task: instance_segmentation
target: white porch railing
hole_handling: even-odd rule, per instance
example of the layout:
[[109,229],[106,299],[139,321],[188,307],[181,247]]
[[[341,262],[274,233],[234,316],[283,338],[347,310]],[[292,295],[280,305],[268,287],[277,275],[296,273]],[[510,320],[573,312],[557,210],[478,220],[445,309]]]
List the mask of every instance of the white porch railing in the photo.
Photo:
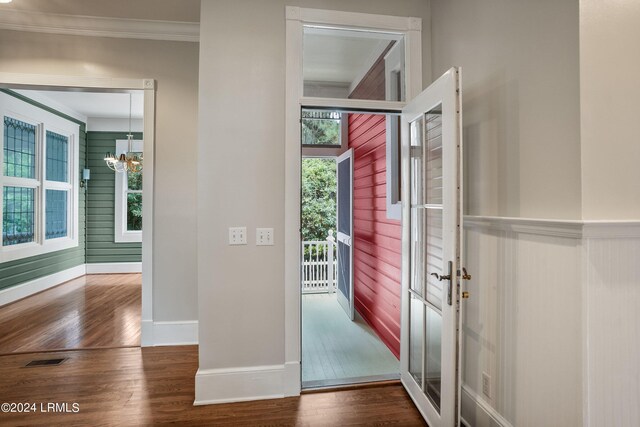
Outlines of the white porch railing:
[[302,241],[302,293],[330,293],[335,292],[335,288],[337,271],[337,262],[335,254],[335,240],[333,236],[333,231],[329,229],[329,235],[325,241]]

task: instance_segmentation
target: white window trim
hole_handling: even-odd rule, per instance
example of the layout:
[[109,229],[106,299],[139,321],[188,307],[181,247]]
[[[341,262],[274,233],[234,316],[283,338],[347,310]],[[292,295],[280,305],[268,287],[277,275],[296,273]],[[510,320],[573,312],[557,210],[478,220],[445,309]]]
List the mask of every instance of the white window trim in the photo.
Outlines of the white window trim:
[[[78,246],[79,218],[78,212],[79,200],[78,186],[79,162],[79,143],[78,138],[80,130],[79,125],[4,93],[0,93],[0,117],[4,122],[4,117],[8,116],[36,126],[36,174],[35,179],[5,177],[0,169],[0,187],[16,185],[35,189],[34,236],[33,242],[7,246],[3,246],[0,238],[0,263],[16,260],[71,248]],[[46,133],[47,129],[68,137],[68,183],[63,183],[46,180]],[[48,240],[45,237],[46,220],[45,215],[45,197],[47,189],[67,190],[69,195],[67,209],[67,236]],[[4,123],[0,128],[0,140],[4,145]],[[0,153],[0,166],[4,161],[4,149]],[[3,204],[0,203],[0,218],[2,215]]]
[[[399,127],[399,116],[392,115],[388,115],[386,122],[386,213],[388,219],[401,220],[402,212],[402,207],[399,186],[401,176],[399,164],[399,160],[400,136],[398,131]],[[406,99],[405,82],[405,62],[402,53],[403,46],[399,43],[396,43],[385,56],[385,85],[386,99]],[[394,78],[394,73],[397,73],[400,80],[400,89],[401,93],[397,93],[396,82]]]
[[[142,231],[131,231],[127,230],[127,218],[126,220],[127,208],[126,198],[128,192],[126,174],[115,172],[115,197],[114,216],[115,220],[114,235],[114,241],[118,243],[125,242],[142,242]],[[116,157],[120,156],[128,151],[128,140],[116,140],[116,148],[115,153]],[[132,140],[132,148],[133,152],[143,152],[144,140]]]

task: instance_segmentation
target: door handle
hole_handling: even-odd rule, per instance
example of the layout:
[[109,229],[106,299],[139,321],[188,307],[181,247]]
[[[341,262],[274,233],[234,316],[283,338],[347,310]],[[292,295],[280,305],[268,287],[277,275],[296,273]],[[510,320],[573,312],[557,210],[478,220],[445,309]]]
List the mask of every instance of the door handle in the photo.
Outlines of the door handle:
[[450,280],[451,278],[451,276],[449,275],[440,275],[437,273],[432,273],[429,275],[433,276],[440,281],[446,280]]
[[430,273],[430,275],[435,277],[436,278],[440,281],[447,280],[449,283],[447,297],[447,301],[448,305],[452,305],[452,279],[453,265],[452,261],[448,261],[448,273],[450,274],[444,275],[440,275],[437,273]]

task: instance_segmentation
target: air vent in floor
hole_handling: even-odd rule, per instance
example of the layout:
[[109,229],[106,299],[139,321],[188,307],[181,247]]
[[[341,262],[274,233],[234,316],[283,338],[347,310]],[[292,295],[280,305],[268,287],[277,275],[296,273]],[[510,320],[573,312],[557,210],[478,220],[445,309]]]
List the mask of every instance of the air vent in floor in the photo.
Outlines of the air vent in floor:
[[52,366],[59,365],[67,359],[63,358],[58,358],[56,359],[34,360],[28,363],[25,367],[46,366]]

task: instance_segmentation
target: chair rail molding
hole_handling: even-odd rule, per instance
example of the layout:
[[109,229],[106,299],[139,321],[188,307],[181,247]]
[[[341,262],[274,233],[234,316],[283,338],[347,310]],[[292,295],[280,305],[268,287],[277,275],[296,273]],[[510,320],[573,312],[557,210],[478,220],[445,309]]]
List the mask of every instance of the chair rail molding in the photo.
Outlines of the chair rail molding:
[[102,37],[191,42],[199,43],[200,34],[200,24],[196,22],[167,21],[105,17],[57,14],[30,11],[10,10],[4,10],[0,15],[0,29],[56,34]]
[[[640,399],[640,390],[634,380],[640,371],[636,359],[640,351],[640,315],[637,308],[640,303],[640,270],[636,267],[640,253],[640,220],[567,220],[479,216],[464,216],[466,266],[474,277],[469,283],[471,297],[466,303],[463,325],[464,357],[462,409],[463,416],[470,425],[484,426],[509,425],[604,425],[614,420],[616,425],[638,425],[640,410],[635,403]],[[524,402],[537,401],[546,411],[534,410]],[[483,381],[486,374],[489,378],[488,395],[483,392]],[[611,349],[626,348],[623,352]]]

